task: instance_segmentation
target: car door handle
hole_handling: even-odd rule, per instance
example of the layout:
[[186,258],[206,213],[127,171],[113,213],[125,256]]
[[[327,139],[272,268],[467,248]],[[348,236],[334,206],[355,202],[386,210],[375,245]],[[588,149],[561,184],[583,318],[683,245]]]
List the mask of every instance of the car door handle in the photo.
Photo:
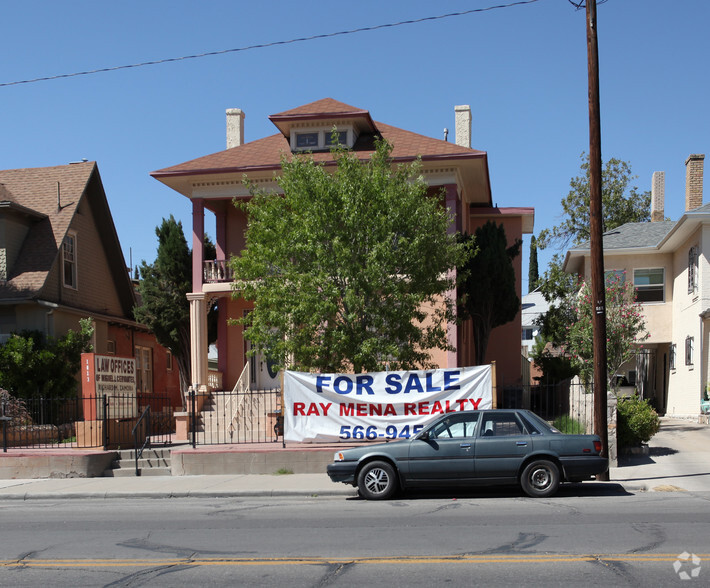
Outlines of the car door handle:
[[461,443],[460,446],[462,448],[470,448],[471,446],[471,444],[469,443]]
[[520,446],[527,446],[527,442],[525,441],[519,441],[515,443],[517,444],[515,445]]

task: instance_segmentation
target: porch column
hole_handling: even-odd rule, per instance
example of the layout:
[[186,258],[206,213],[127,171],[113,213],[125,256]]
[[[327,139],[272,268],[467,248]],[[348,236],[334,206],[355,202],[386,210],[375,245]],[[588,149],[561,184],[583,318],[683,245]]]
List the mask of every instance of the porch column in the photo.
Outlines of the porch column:
[[226,260],[226,223],[227,225],[226,216],[227,216],[225,211],[221,210],[221,211],[216,212],[216,260]]
[[228,298],[220,297],[218,301],[218,326],[217,339],[218,361],[218,371],[225,375],[227,370],[228,357],[227,342],[227,319],[228,321],[227,309],[229,300]]
[[[462,222],[461,213],[461,206],[458,194],[458,190],[455,184],[445,184],[446,196],[446,206],[450,213],[453,217],[446,232],[450,235],[461,231]],[[459,349],[459,345],[458,326],[456,322],[452,322],[448,326],[447,336],[449,345],[453,346],[455,350],[447,352],[447,367],[458,367]],[[454,302],[454,312],[456,312],[456,287],[445,294]],[[451,271],[450,277],[456,279],[456,271],[455,269]]]
[[196,198],[192,200],[193,213],[192,264],[192,272],[193,292],[202,292],[203,276],[204,246],[204,199],[200,198]]
[[191,379],[190,383],[196,385],[196,391],[201,392],[209,392],[208,383],[207,308],[205,295],[200,292],[198,293],[188,293],[187,297],[190,304],[190,332],[191,354]]

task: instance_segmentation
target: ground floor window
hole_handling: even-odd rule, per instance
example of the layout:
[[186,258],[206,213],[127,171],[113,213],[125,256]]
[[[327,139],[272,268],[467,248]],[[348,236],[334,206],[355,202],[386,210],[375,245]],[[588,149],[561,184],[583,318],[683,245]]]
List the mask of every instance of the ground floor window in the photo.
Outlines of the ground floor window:
[[136,378],[137,392],[147,394],[153,391],[152,349],[148,347],[135,346],[136,368]]

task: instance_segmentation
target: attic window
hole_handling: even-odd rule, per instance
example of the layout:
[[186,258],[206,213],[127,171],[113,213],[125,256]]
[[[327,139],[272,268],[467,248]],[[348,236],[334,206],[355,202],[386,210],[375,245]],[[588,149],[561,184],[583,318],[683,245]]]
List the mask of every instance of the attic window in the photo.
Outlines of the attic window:
[[62,267],[63,271],[63,285],[68,288],[77,289],[76,254],[76,235],[69,233],[64,239],[62,249],[62,259],[63,263]]
[[300,149],[317,148],[318,146],[319,132],[310,132],[308,133],[297,133],[296,138],[296,147]]
[[292,151],[327,151],[336,145],[348,148],[352,147],[357,137],[355,130],[352,126],[346,125],[337,129],[334,135],[332,126],[319,129],[313,127],[302,130],[295,130],[291,133],[290,142]]
[[347,145],[347,131],[338,131],[337,134],[336,143],[333,142],[333,132],[325,132],[325,146],[342,145]]

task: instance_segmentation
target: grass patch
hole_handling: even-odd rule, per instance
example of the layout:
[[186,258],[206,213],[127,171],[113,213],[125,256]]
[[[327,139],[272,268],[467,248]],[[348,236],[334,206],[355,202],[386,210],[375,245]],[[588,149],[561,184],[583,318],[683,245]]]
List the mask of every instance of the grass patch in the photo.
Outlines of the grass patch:
[[281,468],[275,472],[275,475],[290,475],[294,473],[292,470],[284,468]]
[[585,434],[586,430],[583,424],[567,415],[559,416],[553,423],[553,426],[563,433],[566,434]]

